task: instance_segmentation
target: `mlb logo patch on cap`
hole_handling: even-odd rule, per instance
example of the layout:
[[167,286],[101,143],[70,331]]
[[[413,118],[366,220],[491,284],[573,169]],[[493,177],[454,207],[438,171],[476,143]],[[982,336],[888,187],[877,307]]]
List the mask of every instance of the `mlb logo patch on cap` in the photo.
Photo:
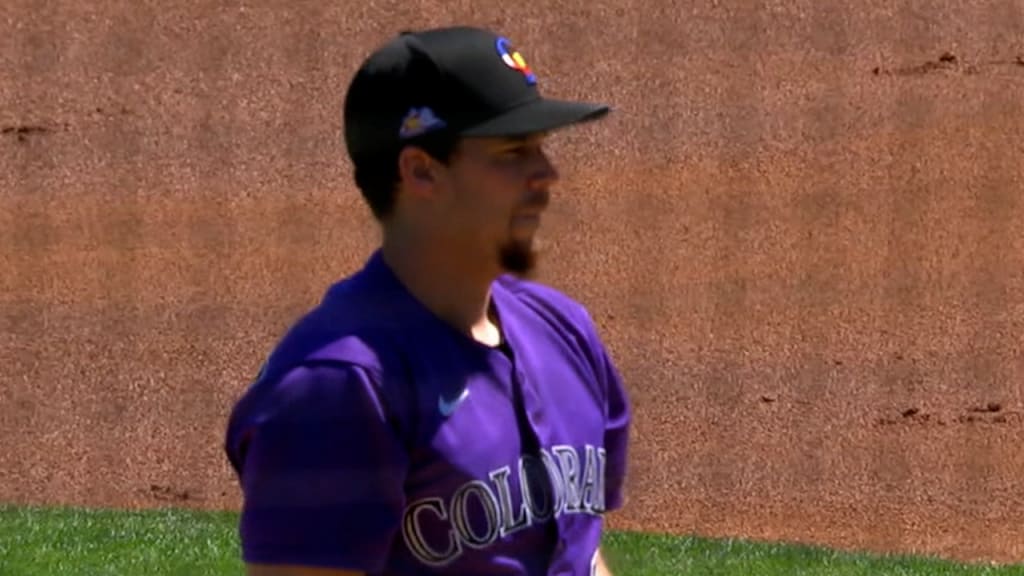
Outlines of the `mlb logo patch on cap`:
[[413,107],[408,112],[404,118],[400,128],[399,134],[400,138],[409,138],[446,126],[445,122],[435,115],[432,109],[428,107]]

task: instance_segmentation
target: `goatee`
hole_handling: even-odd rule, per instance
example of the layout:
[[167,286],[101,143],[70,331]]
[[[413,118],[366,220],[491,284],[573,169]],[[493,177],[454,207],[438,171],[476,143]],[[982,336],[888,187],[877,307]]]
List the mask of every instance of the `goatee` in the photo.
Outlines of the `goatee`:
[[530,243],[518,242],[513,241],[505,244],[500,248],[499,255],[501,267],[508,273],[523,279],[531,279],[534,275],[536,270],[539,257],[538,251],[534,249]]

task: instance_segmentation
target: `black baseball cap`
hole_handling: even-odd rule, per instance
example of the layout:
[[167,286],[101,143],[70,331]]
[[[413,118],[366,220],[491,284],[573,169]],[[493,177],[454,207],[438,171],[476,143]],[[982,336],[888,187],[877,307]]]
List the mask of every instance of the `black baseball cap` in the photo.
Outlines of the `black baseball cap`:
[[372,53],[360,66],[349,85],[344,104],[344,137],[350,156],[356,161],[381,153],[393,152],[425,135],[444,133],[455,136],[516,136],[549,131],[601,118],[611,109],[605,104],[547,98],[540,94],[538,76],[510,39],[490,30],[469,26],[450,26],[416,31],[403,31]]

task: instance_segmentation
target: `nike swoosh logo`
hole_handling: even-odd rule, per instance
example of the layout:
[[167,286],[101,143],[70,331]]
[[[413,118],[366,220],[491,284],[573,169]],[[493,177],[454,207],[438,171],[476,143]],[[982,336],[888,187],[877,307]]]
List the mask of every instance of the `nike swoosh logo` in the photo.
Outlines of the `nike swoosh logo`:
[[465,387],[458,397],[447,401],[443,395],[439,397],[438,406],[440,413],[444,416],[450,416],[456,409],[469,395],[469,389]]

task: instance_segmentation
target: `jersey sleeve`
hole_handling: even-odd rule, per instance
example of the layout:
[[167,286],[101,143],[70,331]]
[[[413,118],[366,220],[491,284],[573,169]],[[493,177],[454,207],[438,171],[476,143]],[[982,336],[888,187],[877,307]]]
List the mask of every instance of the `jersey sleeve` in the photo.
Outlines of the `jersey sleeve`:
[[606,456],[605,479],[605,506],[607,511],[619,509],[624,505],[624,494],[627,469],[631,419],[631,405],[622,377],[606,349],[600,345],[600,358],[606,393],[606,419],[604,441]]
[[391,414],[370,374],[352,365],[319,365],[294,368],[277,384],[261,411],[244,430],[245,449],[239,472],[243,501],[239,531],[244,561],[252,563],[293,564],[375,572],[382,570],[400,523],[404,504],[403,484],[409,461]]
[[629,456],[630,431],[632,422],[632,408],[627,389],[620,372],[602,340],[597,326],[589,312],[583,307],[579,306],[590,345],[597,378],[603,386],[605,397],[605,431],[604,435],[605,463],[605,509],[609,512],[623,507],[625,499],[624,495]]

